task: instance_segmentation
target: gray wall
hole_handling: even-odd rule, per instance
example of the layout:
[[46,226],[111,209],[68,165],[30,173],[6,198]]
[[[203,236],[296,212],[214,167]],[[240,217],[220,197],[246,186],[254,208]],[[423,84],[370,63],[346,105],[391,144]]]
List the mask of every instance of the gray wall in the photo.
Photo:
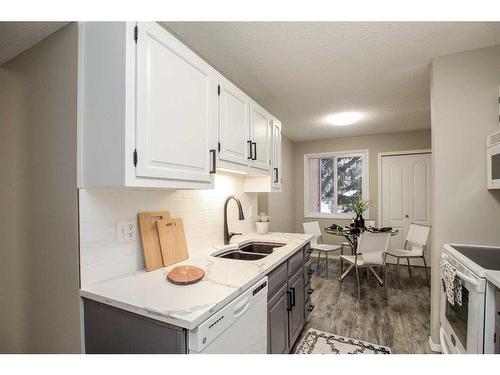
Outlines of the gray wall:
[[1,214],[0,241],[0,353],[80,353],[78,234],[78,221],[76,178],[77,45],[77,24],[70,24],[4,65],[0,69],[0,210]]
[[258,201],[259,213],[263,211],[268,213],[271,217],[270,226],[270,231],[275,232],[295,232],[296,209],[295,206],[295,185],[296,187],[295,175],[296,169],[294,163],[294,143],[286,137],[282,137],[282,175],[283,181],[282,192],[278,193],[258,193]]
[[433,252],[431,317],[431,328],[432,338],[435,343],[439,343],[439,268],[440,250],[443,243],[452,242],[492,245],[500,245],[500,191],[488,191],[486,187],[486,160],[485,153],[486,137],[496,131],[500,130],[498,123],[498,99],[500,80],[500,46],[496,46],[437,58],[432,62],[431,97],[431,109],[434,179],[434,242],[436,251]]
[[[369,219],[377,220],[378,211],[378,153],[385,152],[426,149],[431,149],[431,134],[430,130],[415,131],[386,134],[339,138],[317,141],[295,143],[294,154],[294,160],[296,187],[295,199],[296,213],[296,218],[295,231],[302,232],[302,222],[307,221],[318,220],[311,218],[304,218],[304,154],[353,150],[365,149],[369,149],[369,199],[371,203],[369,216]],[[340,219],[319,219],[321,228],[331,225],[334,222],[340,225],[347,225],[350,220]],[[338,243],[342,243],[342,237],[336,237],[327,235],[323,236],[324,242]]]

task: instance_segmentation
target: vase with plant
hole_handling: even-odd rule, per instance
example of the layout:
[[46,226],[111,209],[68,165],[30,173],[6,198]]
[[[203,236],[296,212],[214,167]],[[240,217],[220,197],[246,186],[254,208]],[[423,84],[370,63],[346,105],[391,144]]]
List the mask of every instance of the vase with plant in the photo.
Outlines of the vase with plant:
[[267,234],[269,231],[269,224],[270,218],[266,213],[262,212],[258,216],[256,224],[257,232],[259,234]]
[[359,228],[364,228],[365,224],[365,221],[363,217],[363,213],[368,209],[370,203],[368,200],[364,200],[361,198],[359,198],[352,201],[351,206],[356,215],[356,217],[354,220],[354,227]]

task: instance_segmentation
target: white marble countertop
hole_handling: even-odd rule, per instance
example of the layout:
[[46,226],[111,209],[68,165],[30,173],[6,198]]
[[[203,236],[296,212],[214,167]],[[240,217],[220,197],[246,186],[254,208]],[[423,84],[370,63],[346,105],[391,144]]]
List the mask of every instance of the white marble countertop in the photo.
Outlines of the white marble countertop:
[[486,279],[493,284],[499,289],[500,289],[500,271],[497,271],[490,270],[486,271]]
[[[189,329],[195,328],[217,311],[263,277],[302,247],[311,239],[312,235],[281,233],[270,233],[266,235],[251,234],[233,237],[230,245],[214,246],[195,253],[188,260],[149,272],[143,271],[127,276],[88,286],[80,290],[81,296],[144,316]],[[275,249],[273,253],[259,260],[253,261],[244,261],[212,257],[211,254],[225,250],[231,249],[250,241],[281,243],[286,243],[285,246]],[[166,280],[167,273],[176,266],[185,264],[197,266],[205,270],[205,276],[202,281],[192,285],[184,286],[174,285]]]

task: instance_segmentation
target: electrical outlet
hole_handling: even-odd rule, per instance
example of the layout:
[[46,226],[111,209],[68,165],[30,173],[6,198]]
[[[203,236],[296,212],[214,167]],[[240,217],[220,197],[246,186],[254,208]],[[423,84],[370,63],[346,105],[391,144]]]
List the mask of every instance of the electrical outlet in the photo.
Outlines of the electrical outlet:
[[121,221],[117,222],[117,242],[121,243],[124,242],[132,241],[136,240],[137,236],[137,229],[136,222],[132,220],[128,221]]

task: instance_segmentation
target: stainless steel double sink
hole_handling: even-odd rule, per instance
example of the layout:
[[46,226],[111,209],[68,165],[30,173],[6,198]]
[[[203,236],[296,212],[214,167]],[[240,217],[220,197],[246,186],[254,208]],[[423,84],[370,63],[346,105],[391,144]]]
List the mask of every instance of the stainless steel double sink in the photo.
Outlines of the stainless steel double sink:
[[251,242],[246,244],[242,245],[237,249],[229,250],[212,256],[221,258],[230,259],[243,260],[248,261],[252,261],[261,259],[273,253],[274,249],[284,246],[286,245],[282,243]]

